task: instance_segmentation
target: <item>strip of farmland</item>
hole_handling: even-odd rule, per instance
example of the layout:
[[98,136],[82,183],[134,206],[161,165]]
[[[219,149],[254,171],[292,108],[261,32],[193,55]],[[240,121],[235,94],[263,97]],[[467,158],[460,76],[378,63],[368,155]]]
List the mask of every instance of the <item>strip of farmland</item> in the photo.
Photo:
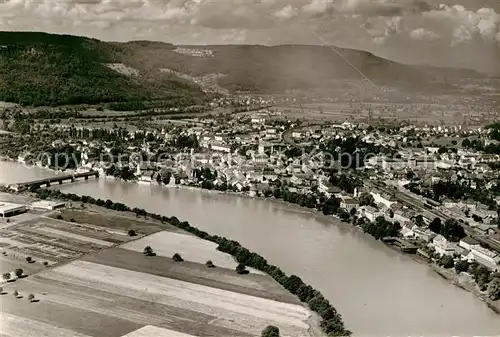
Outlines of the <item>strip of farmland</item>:
[[[298,299],[280,286],[268,275],[255,274],[251,273],[244,276],[239,275],[233,270],[218,267],[214,268],[208,268],[203,264],[195,263],[187,261],[180,263],[175,262],[170,258],[160,256],[148,257],[141,253],[120,248],[114,248],[101,251],[83,258],[86,261],[150,274],[203,285],[240,293],[274,300],[294,304],[300,304]],[[183,256],[185,252],[180,252]]]
[[108,242],[76,234],[63,231],[57,229],[49,228],[43,228],[39,227],[41,228],[37,228],[37,231],[48,234],[63,236],[68,238],[77,240],[85,242],[88,242],[96,244],[103,246],[108,247],[113,245],[113,243]]
[[158,337],[196,337],[194,336],[185,334],[175,331],[163,328],[160,328],[152,326],[146,326],[129,334],[128,334],[122,337],[149,337],[153,336]]
[[308,325],[303,322],[309,318],[309,312],[301,306],[273,301],[176,280],[81,261],[77,261],[48,273],[43,277],[89,287],[116,294],[125,294],[129,296],[188,310],[192,310],[217,317],[213,324],[217,325],[217,319],[222,322],[231,321],[231,328],[244,332],[255,334],[259,334],[264,327],[270,324],[279,325],[284,334],[292,336],[302,336],[307,335]]
[[43,336],[58,337],[89,337],[89,336],[77,333],[73,331],[60,328],[38,321],[37,321],[0,311],[1,333],[6,336],[11,337],[39,337]]
[[[181,253],[185,260],[204,264],[207,260],[211,260],[215,265],[220,267],[234,270],[238,264],[230,255],[217,251],[217,244],[212,242],[201,239],[192,235],[163,231],[148,236],[136,241],[129,242],[121,246],[121,248],[142,252],[145,246],[151,246],[157,255],[167,257],[171,257],[176,253]],[[263,272],[250,268],[249,269],[253,273],[265,275]]]

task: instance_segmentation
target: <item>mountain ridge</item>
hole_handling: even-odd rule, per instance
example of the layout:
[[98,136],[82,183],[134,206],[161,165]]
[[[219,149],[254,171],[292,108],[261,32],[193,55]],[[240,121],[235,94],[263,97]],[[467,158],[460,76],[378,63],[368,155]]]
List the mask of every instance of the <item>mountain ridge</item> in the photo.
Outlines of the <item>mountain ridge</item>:
[[[454,94],[463,92],[463,82],[475,82],[490,81],[489,77],[473,70],[406,65],[379,57],[366,51],[327,46],[290,44],[273,46],[255,45],[176,45],[164,42],[139,40],[126,42],[104,42],[93,38],[37,32],[0,32],[0,100],[27,105],[95,104],[118,102],[161,102],[167,105],[187,105],[203,102],[212,97],[210,93],[202,91],[208,86],[189,79],[212,79],[214,87],[220,87],[232,93],[245,92],[255,94],[280,94],[298,91],[305,92],[319,92],[323,95],[335,95],[343,91],[357,91],[356,86],[370,85],[397,90],[403,93]],[[108,64],[120,65],[131,70],[127,76]]]

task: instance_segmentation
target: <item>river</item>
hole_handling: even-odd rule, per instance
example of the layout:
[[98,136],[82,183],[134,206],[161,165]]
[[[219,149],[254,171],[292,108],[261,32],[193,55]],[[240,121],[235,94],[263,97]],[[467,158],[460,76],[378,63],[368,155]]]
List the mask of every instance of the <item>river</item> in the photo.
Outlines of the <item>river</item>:
[[51,170],[42,168],[40,167],[23,165],[16,162],[0,160],[0,185],[4,184],[8,185],[9,184],[24,182],[53,177],[60,173],[57,173]]
[[[496,314],[474,295],[454,286],[434,273],[429,267],[395,251],[350,226],[320,215],[315,215],[285,204],[220,194],[213,192],[136,184],[103,179],[56,186],[64,192],[92,196],[96,198],[108,199],[169,216],[174,215],[205,231],[237,240],[244,246],[266,257],[269,262],[278,266],[287,273],[299,275],[305,281],[321,291],[342,314],[347,327],[353,331],[355,336],[379,337],[386,336],[474,336],[497,335],[500,331],[500,316]],[[12,165],[5,166],[0,162],[0,171],[13,169]],[[18,181],[31,179],[23,176]],[[11,172],[7,176],[17,175]]]

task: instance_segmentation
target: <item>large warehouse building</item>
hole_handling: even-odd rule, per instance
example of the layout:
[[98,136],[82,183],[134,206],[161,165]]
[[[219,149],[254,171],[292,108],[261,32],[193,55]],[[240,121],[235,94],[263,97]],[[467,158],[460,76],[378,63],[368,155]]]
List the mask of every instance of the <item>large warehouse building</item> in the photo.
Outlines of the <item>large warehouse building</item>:
[[16,215],[22,213],[26,212],[26,207],[23,205],[10,203],[0,202],[0,218],[4,218]]

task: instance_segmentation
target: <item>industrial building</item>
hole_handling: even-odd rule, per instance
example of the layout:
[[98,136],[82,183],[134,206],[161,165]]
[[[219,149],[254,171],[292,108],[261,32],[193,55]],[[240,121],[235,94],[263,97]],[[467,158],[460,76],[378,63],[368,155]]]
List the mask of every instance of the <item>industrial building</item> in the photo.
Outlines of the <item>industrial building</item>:
[[26,212],[26,208],[24,205],[9,203],[4,202],[0,202],[0,218],[5,218]]
[[59,208],[63,208],[66,204],[63,202],[58,202],[43,200],[39,201],[38,201],[31,204],[31,209],[36,210],[54,210]]

